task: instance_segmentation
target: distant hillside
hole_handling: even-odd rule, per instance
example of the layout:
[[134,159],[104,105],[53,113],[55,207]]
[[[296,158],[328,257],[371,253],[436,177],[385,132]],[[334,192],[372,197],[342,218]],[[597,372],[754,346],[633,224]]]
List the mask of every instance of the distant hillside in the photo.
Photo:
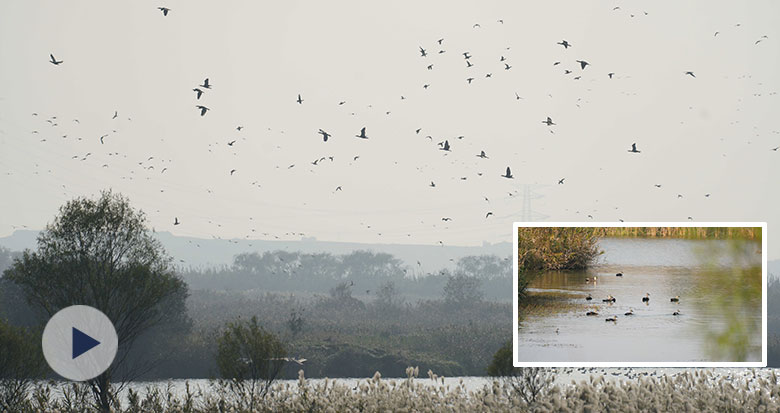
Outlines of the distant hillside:
[[[409,265],[416,265],[419,260],[423,271],[434,271],[444,268],[452,268],[459,258],[472,255],[495,255],[506,258],[512,254],[510,242],[494,244],[486,243],[478,247],[418,245],[388,244],[369,244],[321,241],[311,238],[306,238],[296,241],[232,240],[208,239],[176,236],[168,232],[157,232],[156,236],[179,265],[198,267],[211,267],[231,264],[234,256],[240,253],[282,250],[310,253],[323,252],[334,254],[347,254],[356,250],[367,250],[388,253],[402,260]],[[35,249],[38,231],[24,230],[17,230],[11,236],[0,238],[0,245],[14,251],[21,251],[27,248]]]

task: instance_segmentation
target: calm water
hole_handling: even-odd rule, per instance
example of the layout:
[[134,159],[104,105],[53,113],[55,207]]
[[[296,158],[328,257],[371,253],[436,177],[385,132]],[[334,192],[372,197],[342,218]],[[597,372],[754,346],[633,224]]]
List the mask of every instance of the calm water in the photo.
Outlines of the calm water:
[[[744,326],[749,326],[750,352],[746,361],[761,361],[761,327],[760,295],[748,305],[751,311],[744,311],[745,306],[721,311],[708,308],[712,297],[727,295],[729,285],[723,281],[732,279],[732,265],[738,265],[724,255],[708,260],[719,264],[716,268],[702,266],[700,249],[720,243],[716,241],[621,239],[605,239],[599,244],[605,252],[599,264],[586,271],[572,272],[550,272],[541,275],[530,284],[529,292],[554,291],[571,297],[573,309],[537,317],[528,317],[522,321],[519,330],[519,354],[522,361],[631,362],[674,362],[735,361],[727,355],[717,355],[709,351],[712,341],[707,332],[723,330],[736,319]],[[755,253],[758,243],[744,244],[751,264],[760,264],[760,254]],[[615,304],[602,302],[609,294],[616,298]],[[585,316],[589,309],[597,311],[599,316]],[[606,317],[617,316],[617,322],[605,322]],[[671,302],[670,297],[681,296],[679,304]],[[641,298],[650,293],[650,301],[643,303]],[[624,316],[632,307],[634,315]],[[590,302],[584,298],[589,294],[594,298]],[[617,272],[622,272],[624,277],[615,277]],[[672,315],[678,309],[681,315]]]

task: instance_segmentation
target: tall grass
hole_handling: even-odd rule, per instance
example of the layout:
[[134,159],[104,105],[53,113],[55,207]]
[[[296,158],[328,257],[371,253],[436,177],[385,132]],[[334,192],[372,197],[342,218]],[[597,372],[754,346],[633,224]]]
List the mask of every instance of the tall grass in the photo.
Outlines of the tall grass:
[[598,247],[599,236],[596,232],[596,228],[560,227],[524,227],[518,229],[518,268],[521,273],[534,272],[548,270],[568,270],[585,268],[593,262],[597,256],[603,253]]
[[738,239],[761,240],[762,236],[762,228],[758,227],[600,227],[594,229],[595,234],[602,237],[676,238],[695,239]]
[[[131,392],[121,406],[112,410],[117,413],[200,413],[233,412],[238,413],[261,412],[372,412],[388,411],[409,412],[510,412],[523,411],[546,412],[645,412],[713,412],[717,411],[738,412],[780,412],[780,384],[775,373],[754,375],[735,379],[709,371],[689,371],[671,376],[647,377],[624,381],[605,380],[603,376],[568,384],[553,384],[528,398],[527,384],[498,379],[478,390],[468,390],[462,381],[456,386],[444,385],[434,373],[428,371],[428,378],[417,378],[418,368],[407,368],[407,379],[384,380],[378,372],[370,379],[362,380],[354,387],[338,381],[325,380],[316,384],[309,383],[301,370],[297,383],[279,383],[265,396],[261,405],[249,410],[216,380],[206,389],[187,389],[186,394],[174,394],[171,389],[150,388],[142,394]],[[75,384],[68,387],[64,393],[58,390],[55,384],[40,384],[30,399],[14,407],[13,412],[54,412],[89,413],[96,411],[90,404],[85,391]]]

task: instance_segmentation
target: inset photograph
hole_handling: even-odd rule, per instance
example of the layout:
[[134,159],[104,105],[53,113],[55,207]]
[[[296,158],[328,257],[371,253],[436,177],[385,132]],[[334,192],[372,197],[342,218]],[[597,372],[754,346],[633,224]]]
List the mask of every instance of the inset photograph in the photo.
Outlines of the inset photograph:
[[514,366],[663,366],[672,367],[715,366],[754,367],[766,365],[766,257],[766,223],[640,223],[515,223],[515,299]]

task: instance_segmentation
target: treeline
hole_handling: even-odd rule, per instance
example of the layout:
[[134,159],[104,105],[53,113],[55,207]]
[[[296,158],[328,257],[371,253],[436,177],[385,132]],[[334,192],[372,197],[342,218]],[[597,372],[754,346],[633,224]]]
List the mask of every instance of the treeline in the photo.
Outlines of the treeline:
[[606,237],[636,237],[659,238],[711,239],[737,239],[762,240],[762,228],[758,227],[601,227],[594,228],[596,235]]
[[[232,266],[214,270],[186,270],[181,275],[189,289],[185,314],[174,317],[140,337],[128,357],[128,366],[141,366],[132,372],[135,379],[198,378],[219,377],[216,361],[217,338],[229,322],[256,317],[259,324],[283,339],[290,355],[309,359],[303,367],[309,377],[360,377],[383,371],[386,376],[402,376],[409,364],[432,369],[446,375],[483,375],[492,355],[511,335],[511,261],[493,256],[465,257],[457,262],[453,271],[445,270],[430,274],[415,273],[389,254],[360,251],[342,256],[276,251],[259,254],[240,254]],[[13,325],[40,329],[46,317],[27,304],[23,291],[11,281],[0,278],[0,317]],[[13,253],[0,249],[0,271],[11,264]],[[293,378],[298,370],[290,368],[282,372],[282,377]]]
[[270,251],[261,253],[243,253],[236,256],[232,265],[218,268],[202,269],[183,269],[180,273],[191,289],[240,291],[254,290],[316,294],[327,294],[332,287],[342,281],[350,281],[355,295],[369,300],[374,298],[382,285],[391,280],[402,295],[412,299],[425,299],[441,297],[443,287],[451,277],[472,277],[479,280],[486,299],[497,301],[510,301],[512,296],[506,292],[511,286],[512,264],[510,258],[502,258],[492,255],[464,257],[458,260],[453,270],[443,269],[433,272],[424,272],[422,263],[409,265],[387,253],[367,251],[355,251],[349,254],[337,255],[326,253],[309,253],[282,251]]

